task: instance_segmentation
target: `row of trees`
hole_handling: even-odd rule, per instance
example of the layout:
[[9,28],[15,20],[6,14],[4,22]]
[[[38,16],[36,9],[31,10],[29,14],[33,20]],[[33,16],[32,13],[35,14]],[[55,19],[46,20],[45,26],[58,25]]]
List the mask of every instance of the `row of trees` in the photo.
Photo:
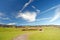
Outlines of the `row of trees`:
[[10,25],[4,25],[0,24],[0,27],[4,27],[11,28],[15,27],[16,28],[24,28],[35,27],[60,27],[60,25],[44,25],[32,26],[22,26]]

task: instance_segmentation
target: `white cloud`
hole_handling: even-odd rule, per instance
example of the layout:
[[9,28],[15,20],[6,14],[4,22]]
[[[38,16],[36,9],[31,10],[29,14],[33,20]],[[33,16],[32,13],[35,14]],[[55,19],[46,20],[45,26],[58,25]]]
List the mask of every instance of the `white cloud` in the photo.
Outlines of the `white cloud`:
[[0,19],[6,20],[10,20],[10,18],[8,16],[7,18],[5,14],[0,12]]
[[32,0],[30,0],[26,3],[25,4],[21,10],[20,11],[21,13],[24,9],[25,8],[32,2],[34,1]]
[[45,20],[49,20],[48,21],[52,18],[50,16],[49,18],[45,18],[37,19],[37,21]]
[[2,14],[3,13],[0,13],[0,17]]
[[15,25],[17,23],[9,23],[6,25]]
[[17,17],[18,19],[20,17],[24,19],[25,20],[29,21],[27,22],[32,22],[36,20],[37,13],[35,12],[25,12],[23,13],[19,13]]
[[10,18],[8,17],[0,17],[0,19],[5,20],[10,20]]
[[55,10],[55,14],[50,21],[51,22],[52,22],[58,19],[59,17],[60,19],[60,6]]
[[5,18],[1,18],[4,20],[9,20],[11,19],[7,17]]
[[37,13],[41,13],[39,12],[41,11],[34,6],[31,7],[35,9]]
[[54,6],[40,13],[42,14],[54,9],[60,6],[60,4],[55,6]]
[[0,12],[0,17],[4,16],[4,14]]
[[50,21],[51,22],[52,22],[58,19],[60,15],[56,14],[55,15]]

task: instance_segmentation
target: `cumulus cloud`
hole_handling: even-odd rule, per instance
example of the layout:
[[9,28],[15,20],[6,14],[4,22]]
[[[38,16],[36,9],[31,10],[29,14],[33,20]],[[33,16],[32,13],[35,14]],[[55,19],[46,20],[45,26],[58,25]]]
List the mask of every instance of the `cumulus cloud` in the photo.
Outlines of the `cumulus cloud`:
[[39,12],[41,11],[34,6],[31,7],[33,8],[37,11],[35,12],[27,12],[29,11],[22,13],[22,12],[30,3],[34,1],[35,0],[30,0],[26,3],[25,4],[21,10],[19,12],[17,18],[19,18],[19,17],[24,19],[25,20],[29,21],[27,22],[32,22],[36,20],[37,13],[41,13]]
[[6,25],[15,25],[17,23],[9,23]]
[[27,12],[29,11],[23,13],[19,13],[17,17],[20,18],[18,17],[24,18],[22,19],[29,21],[27,22],[32,22],[36,20],[36,16],[37,16],[36,12]]
[[34,1],[32,0],[30,0],[26,3],[25,4],[21,10],[20,11],[21,13],[24,9],[25,8],[32,2]]
[[51,22],[52,22],[58,19],[59,17],[60,19],[60,6],[55,10],[55,14],[50,21]]

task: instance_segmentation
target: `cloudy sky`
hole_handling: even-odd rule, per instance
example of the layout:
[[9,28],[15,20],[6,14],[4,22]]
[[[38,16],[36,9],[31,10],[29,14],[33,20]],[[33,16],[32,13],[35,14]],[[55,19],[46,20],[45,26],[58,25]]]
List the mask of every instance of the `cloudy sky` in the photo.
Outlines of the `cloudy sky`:
[[50,25],[51,24],[56,25],[60,25],[60,0],[0,0],[0,24],[14,25]]

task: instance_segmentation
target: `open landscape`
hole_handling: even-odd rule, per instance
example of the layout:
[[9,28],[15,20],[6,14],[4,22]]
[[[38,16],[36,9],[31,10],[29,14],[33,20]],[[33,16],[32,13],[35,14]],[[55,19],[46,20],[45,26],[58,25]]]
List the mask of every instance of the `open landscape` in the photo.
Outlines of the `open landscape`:
[[[25,37],[26,39],[23,40],[60,40],[60,29],[59,26],[50,26],[48,25],[47,27],[45,24],[44,26],[36,26],[36,27],[35,26],[24,26],[22,27],[20,26],[20,28],[17,27],[17,28],[13,26],[13,27],[0,27],[0,40],[15,40],[15,39],[18,40],[17,37],[20,37],[20,36]],[[39,30],[39,29],[42,29],[42,30]],[[21,40],[24,38],[20,39]],[[27,29],[25,30],[25,29]],[[27,38],[26,37],[27,37]]]
[[60,0],[0,0],[0,40],[60,40]]

